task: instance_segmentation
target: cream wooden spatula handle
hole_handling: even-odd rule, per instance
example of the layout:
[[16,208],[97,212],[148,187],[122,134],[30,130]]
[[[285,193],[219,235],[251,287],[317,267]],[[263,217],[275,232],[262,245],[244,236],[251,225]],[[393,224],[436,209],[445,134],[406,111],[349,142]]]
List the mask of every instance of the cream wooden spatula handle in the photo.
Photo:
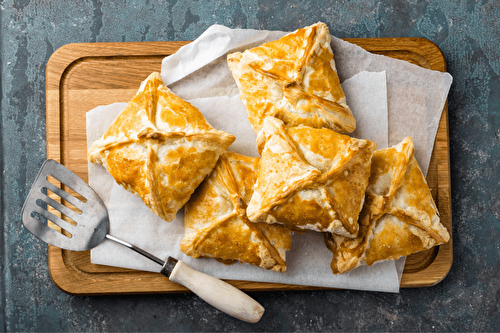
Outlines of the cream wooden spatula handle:
[[198,271],[192,268],[183,262],[169,257],[162,270],[161,273],[167,276],[172,281],[181,284],[189,289],[211,305],[231,316],[250,323],[255,323],[260,320],[264,312],[264,308],[257,302],[242,291],[223,281],[214,277]]

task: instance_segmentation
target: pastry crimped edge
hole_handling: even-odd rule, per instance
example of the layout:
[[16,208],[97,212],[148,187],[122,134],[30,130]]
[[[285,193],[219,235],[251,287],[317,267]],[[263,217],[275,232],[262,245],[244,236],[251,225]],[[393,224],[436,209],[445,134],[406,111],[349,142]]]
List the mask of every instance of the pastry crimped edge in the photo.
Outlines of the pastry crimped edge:
[[[293,166],[288,169],[295,172],[292,177],[288,171],[282,173],[285,179],[292,179],[290,183],[284,183],[274,190],[274,195],[268,194],[266,199],[258,189],[266,185],[262,185],[264,180],[259,177],[255,186],[256,190],[247,209],[248,218],[254,222],[260,222],[284,224],[293,231],[302,232],[308,230],[337,233],[351,238],[356,237],[358,230],[358,216],[363,204],[365,189],[368,184],[371,157],[376,148],[376,143],[368,140],[356,139],[337,133],[329,129],[316,129],[303,126],[287,128],[279,118],[267,117],[263,128],[259,135],[265,143],[265,149],[286,149],[279,154],[289,156],[288,160],[295,161]],[[288,132],[297,130],[329,131],[329,133],[339,138],[343,138],[350,145],[342,147],[351,153],[345,156],[338,155],[329,162],[333,163],[323,172],[309,164]],[[326,226],[320,223],[295,224],[292,220],[286,221],[274,216],[275,209],[287,201],[296,194],[304,194],[311,190],[320,190],[324,199],[319,198],[317,204],[327,204],[329,211],[334,213],[336,217],[330,219]],[[354,204],[354,211],[349,211],[355,215],[349,217],[349,222],[344,214],[348,212],[336,206],[337,197],[327,189],[335,183],[328,184],[345,172],[349,172],[353,166],[359,166],[364,173],[359,179],[361,186],[348,194],[353,195],[356,191],[355,197],[350,198]],[[266,162],[270,159],[263,156],[261,163]]]
[[[286,253],[291,247],[291,232],[282,226],[261,223],[251,223],[246,216],[246,205],[252,193],[247,193],[253,187],[244,183],[253,180],[252,175],[246,174],[242,182],[233,172],[236,167],[231,165],[241,163],[248,172],[255,172],[258,167],[258,158],[241,155],[227,150],[221,155],[217,164],[213,171],[198,188],[190,200],[185,206],[185,234],[180,246],[182,252],[195,258],[212,258],[227,264],[237,261],[269,270],[280,272],[286,271]],[[231,246],[226,243],[218,245],[218,251],[200,251],[200,247],[208,240],[210,242],[210,234],[216,228],[226,226],[230,223],[245,228],[250,235],[248,239],[238,239],[239,234],[228,235],[232,242],[251,244],[258,244],[257,253],[253,253],[253,258],[259,258],[258,262],[252,262],[245,258],[235,257],[234,253],[228,253],[223,257],[213,254]],[[233,210],[222,216],[217,216],[214,221],[215,212],[210,209],[225,209],[213,204],[209,195],[213,191],[218,191],[217,203],[230,204]],[[225,193],[220,193],[221,188]]]
[[[163,175],[162,171],[167,164],[158,164],[156,154],[160,153],[160,147],[163,143],[168,148],[168,141],[181,140],[170,147],[175,150],[177,146],[182,146],[182,142],[193,147],[202,146],[201,153],[213,152],[217,157],[230,146],[235,139],[233,135],[213,128],[198,110],[188,102],[177,96],[164,85],[160,74],[155,72],[149,75],[147,79],[143,81],[137,93],[109,126],[101,138],[92,143],[87,154],[90,162],[103,165],[113,177],[117,183],[129,191],[140,196],[144,203],[159,217],[168,222],[174,219],[177,211],[184,205],[199,184],[211,171],[215,165],[217,158],[213,160],[213,165],[206,165],[196,177],[200,179],[198,184],[187,184],[182,187],[176,187],[174,192],[177,197],[172,197],[168,200],[161,194],[166,188],[154,174],[159,173]],[[138,144],[148,151],[135,159],[136,167],[140,169],[145,178],[142,185],[132,184],[126,180],[132,176],[128,172],[133,163],[122,167],[115,161],[116,167],[109,166],[108,159],[110,152],[118,152],[128,146],[129,153],[133,152],[131,147]],[[180,130],[163,119],[161,112],[176,112],[175,107],[181,108],[182,114],[191,115],[198,123],[191,123],[185,118],[184,130]],[[169,108],[158,110],[158,106],[160,97]],[[138,117],[134,122],[134,117]]]
[[[283,120],[287,125],[292,126],[304,125],[318,128],[323,127],[330,128],[338,132],[349,133],[355,130],[356,122],[349,107],[346,102],[346,98],[339,81],[332,50],[330,45],[331,37],[327,25],[321,22],[292,32],[275,41],[268,42],[258,47],[241,52],[232,53],[227,56],[228,65],[240,91],[240,97],[248,112],[250,122],[256,134],[261,130],[263,120],[268,116],[274,116]],[[250,100],[244,86],[244,76],[253,73],[255,82],[267,81],[266,76],[276,79],[276,75],[267,73],[261,68],[257,68],[253,63],[256,57],[251,53],[255,50],[280,41],[291,36],[297,35],[301,32],[305,32],[308,38],[313,33],[315,38],[310,44],[308,49],[304,50],[304,53],[296,67],[293,77],[281,78],[280,82],[282,98],[277,100],[271,110],[257,111],[258,115],[254,115],[253,108],[254,101]],[[303,81],[310,69],[307,65],[318,49],[322,48],[329,53],[328,65],[334,74],[329,77],[323,78],[335,81],[333,90],[340,96],[335,97],[327,92],[322,92],[323,97],[316,93],[308,93],[307,91],[311,86],[305,87]],[[306,111],[298,109],[289,102],[299,105],[305,101],[317,111]],[[280,91],[276,91],[273,95],[279,95]],[[269,90],[270,87],[266,87],[261,89]],[[308,113],[306,117],[303,113]]]
[[[339,274],[351,271],[360,266],[366,265],[370,266],[380,261],[393,260],[418,252],[427,250],[435,246],[447,243],[450,238],[448,230],[441,224],[438,209],[433,199],[425,178],[414,156],[414,147],[412,139],[408,137],[394,147],[379,150],[386,151],[393,148],[399,153],[390,186],[389,192],[385,195],[380,195],[376,193],[378,189],[372,190],[373,182],[367,189],[366,199],[360,217],[360,229],[358,237],[351,239],[331,234],[325,234],[325,241],[327,246],[334,255],[331,264],[332,274]],[[391,203],[396,195],[406,184],[401,182],[407,178],[407,172],[412,172],[411,177],[419,177],[419,181],[425,185],[423,199],[428,199],[428,211],[434,211],[432,218],[418,210],[417,214],[409,214],[399,207],[391,209]],[[395,243],[385,243],[379,232],[384,231],[391,233],[391,229],[385,230],[386,226],[394,229],[391,235]],[[397,244],[405,240],[408,247],[403,246],[391,249],[392,244]],[[420,217],[428,223],[409,222],[413,219],[417,219]],[[367,253],[382,253],[374,257],[367,257]]]

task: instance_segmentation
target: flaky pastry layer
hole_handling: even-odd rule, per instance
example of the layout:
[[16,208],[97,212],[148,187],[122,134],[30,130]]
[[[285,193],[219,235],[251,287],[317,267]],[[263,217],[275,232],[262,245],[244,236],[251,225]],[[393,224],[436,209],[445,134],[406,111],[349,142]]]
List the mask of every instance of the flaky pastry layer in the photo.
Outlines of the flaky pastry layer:
[[227,151],[220,158],[212,174],[201,184],[185,207],[185,235],[181,243],[181,250],[186,254],[196,258],[205,257],[214,258],[227,263],[237,261],[257,266],[266,269],[282,272],[286,270],[286,252],[291,246],[291,234],[287,229],[281,226],[250,222],[246,215],[246,206],[252,196],[254,183],[256,179],[259,158],[254,158]]
[[221,153],[227,149],[236,138],[232,135],[215,129],[208,123],[199,110],[173,93],[165,86],[159,73],[153,73],[142,83],[138,92],[109,127],[101,138],[92,144],[88,152],[88,158],[90,162],[103,165],[119,185],[142,198],[143,202],[158,216],[168,222],[173,220],[177,212],[188,200],[196,188],[213,169]]
[[376,148],[376,144],[368,140],[355,139],[326,128],[317,129],[306,126],[288,127],[279,119],[272,117],[267,117],[257,139],[264,143],[260,162],[257,183],[247,211],[250,221],[282,224],[295,231],[314,230],[320,232],[331,232],[354,238],[358,232],[358,216],[362,206],[365,192],[368,183],[372,155]]
[[341,87],[337,73],[330,44],[331,39],[327,25],[320,22],[284,36],[278,40],[266,43],[258,47],[228,55],[228,64],[240,91],[240,97],[248,112],[248,117],[256,134],[260,132],[264,119],[269,116],[273,116],[283,120],[286,125],[291,126],[305,125],[318,128],[325,127],[341,132],[348,133],[354,131],[356,123],[351,111],[346,103],[345,95]]
[[414,156],[414,146],[411,138],[407,137],[399,144],[393,147],[376,151],[373,157],[370,183],[367,189],[365,203],[360,216],[360,229],[358,237],[351,239],[337,235],[326,234],[326,244],[333,253],[331,267],[334,274],[344,273],[354,269],[361,265],[371,265],[378,261],[395,259],[428,249],[434,246],[448,242],[450,237],[446,228],[441,224],[438,211],[426,181]]

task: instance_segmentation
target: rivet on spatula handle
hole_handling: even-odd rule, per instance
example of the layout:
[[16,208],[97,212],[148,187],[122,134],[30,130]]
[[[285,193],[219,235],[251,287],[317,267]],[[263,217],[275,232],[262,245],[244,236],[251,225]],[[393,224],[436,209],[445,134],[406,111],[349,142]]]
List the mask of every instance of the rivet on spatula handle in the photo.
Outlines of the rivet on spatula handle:
[[161,273],[168,277],[172,281],[180,284],[188,288],[208,303],[218,309],[234,317],[247,322],[254,323],[258,322],[261,318],[265,310],[260,304],[237,288],[221,280],[193,269],[182,261],[178,261],[169,257],[162,268]]

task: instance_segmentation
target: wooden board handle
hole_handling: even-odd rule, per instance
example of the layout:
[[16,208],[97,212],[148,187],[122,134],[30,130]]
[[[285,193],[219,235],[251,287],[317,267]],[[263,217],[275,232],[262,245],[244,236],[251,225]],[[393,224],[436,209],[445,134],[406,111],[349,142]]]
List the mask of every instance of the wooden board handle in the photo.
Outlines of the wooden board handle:
[[[171,272],[169,278],[172,281],[180,284],[188,288],[208,303],[223,312],[238,319],[251,323],[255,323],[260,320],[264,312],[264,308],[257,302],[242,291],[223,281],[214,277],[198,271],[192,268],[183,262],[179,260]],[[164,270],[161,270],[163,274],[168,276]]]

